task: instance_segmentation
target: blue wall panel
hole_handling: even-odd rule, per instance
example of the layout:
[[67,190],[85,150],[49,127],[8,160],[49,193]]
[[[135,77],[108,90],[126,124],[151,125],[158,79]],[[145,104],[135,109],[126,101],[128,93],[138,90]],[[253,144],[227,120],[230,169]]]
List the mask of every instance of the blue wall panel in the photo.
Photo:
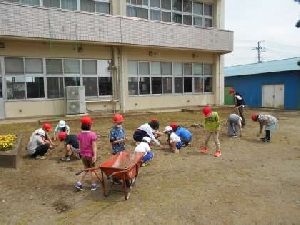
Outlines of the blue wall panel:
[[235,90],[243,95],[247,105],[251,107],[255,107],[259,108],[262,107],[262,85],[280,84],[284,84],[284,109],[289,109],[291,110],[300,109],[300,71],[284,71],[284,72],[260,74],[230,77],[225,77],[225,86],[228,87],[230,86],[235,88]]

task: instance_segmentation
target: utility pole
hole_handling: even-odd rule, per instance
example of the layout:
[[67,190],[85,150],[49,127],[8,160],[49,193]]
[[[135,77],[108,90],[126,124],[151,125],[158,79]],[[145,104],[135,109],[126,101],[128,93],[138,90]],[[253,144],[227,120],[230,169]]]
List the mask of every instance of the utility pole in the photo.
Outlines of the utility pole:
[[266,50],[261,46],[261,42],[264,42],[262,41],[258,41],[257,43],[257,47],[255,47],[251,50],[257,50],[258,62],[259,63],[261,63],[262,62],[261,57],[261,52],[263,52]]

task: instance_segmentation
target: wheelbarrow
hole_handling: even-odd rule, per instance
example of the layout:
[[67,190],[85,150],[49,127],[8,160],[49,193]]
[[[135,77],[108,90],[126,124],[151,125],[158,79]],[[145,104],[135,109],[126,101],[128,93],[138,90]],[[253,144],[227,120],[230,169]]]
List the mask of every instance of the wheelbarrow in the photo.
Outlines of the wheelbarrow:
[[[130,191],[135,182],[138,175],[139,168],[142,162],[142,159],[144,155],[142,152],[132,153],[126,151],[122,151],[117,154],[113,156],[106,161],[95,167],[85,169],[76,173],[77,176],[84,171],[94,171],[96,176],[102,185],[103,194],[106,198],[108,195],[106,188],[106,180],[112,179],[111,189],[114,184],[114,181],[122,181],[122,187],[124,194],[126,200],[128,200],[130,196]],[[101,172],[101,176],[96,172],[99,168]]]

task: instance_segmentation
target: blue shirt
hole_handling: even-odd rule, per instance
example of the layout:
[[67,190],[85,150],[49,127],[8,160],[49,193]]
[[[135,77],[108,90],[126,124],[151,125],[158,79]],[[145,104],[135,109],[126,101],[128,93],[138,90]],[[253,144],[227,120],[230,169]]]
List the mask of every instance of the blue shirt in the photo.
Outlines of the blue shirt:
[[[115,140],[120,140],[125,138],[125,130],[121,126],[119,127],[113,126],[110,131],[110,142],[117,141]],[[112,144],[112,149],[114,154],[115,154],[121,151],[125,150],[125,142],[120,143]]]
[[184,128],[179,126],[175,132],[180,138],[181,140],[181,142],[185,143],[189,143],[192,139],[192,134],[188,130]]

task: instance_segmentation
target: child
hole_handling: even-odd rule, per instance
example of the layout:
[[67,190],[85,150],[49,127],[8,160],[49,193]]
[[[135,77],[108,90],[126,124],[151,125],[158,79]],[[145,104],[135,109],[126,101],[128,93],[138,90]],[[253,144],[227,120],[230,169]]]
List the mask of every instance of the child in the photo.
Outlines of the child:
[[276,117],[270,115],[258,114],[253,114],[251,118],[253,121],[258,122],[259,122],[260,126],[260,129],[257,135],[259,138],[262,132],[263,127],[265,127],[265,137],[264,137],[260,139],[264,142],[270,142],[271,136],[271,131],[272,131],[276,130],[278,121]]
[[235,91],[232,87],[229,92],[230,94],[234,96],[235,105],[235,109],[239,112],[239,114],[242,119],[242,126],[243,128],[246,124],[246,123],[244,115],[244,110],[245,102],[243,97],[239,92],[235,92]]
[[236,114],[230,114],[227,121],[228,127],[228,135],[231,137],[238,137],[238,134],[241,138],[242,134],[242,118]]
[[[159,137],[163,136],[163,132],[161,132],[158,130],[159,126],[158,124],[157,130],[156,128],[153,133],[154,133],[155,138],[159,138]],[[157,122],[159,125],[158,119],[156,118],[151,118],[151,122]]]
[[158,146],[160,146],[160,142],[159,141],[156,137],[155,135],[155,131],[159,129],[159,122],[156,120],[151,120],[150,122],[142,125],[135,131],[133,135],[133,139],[137,142],[141,142],[143,137],[150,137],[151,141],[155,143]]
[[170,126],[172,127],[172,129],[180,138],[183,146],[188,146],[190,143],[192,139],[192,135],[190,131],[189,132],[186,128],[179,126],[176,122],[172,122]]
[[135,152],[143,152],[144,154],[142,161],[142,167],[147,165],[146,162],[152,159],[154,155],[154,154],[151,150],[150,146],[151,140],[149,137],[143,137],[142,141],[138,143],[135,149]]
[[124,121],[124,119],[122,115],[120,114],[115,114],[113,118],[114,124],[110,131],[110,142],[112,146],[112,154],[114,155],[121,151],[125,150],[125,141],[126,143],[125,131],[122,126],[122,124]]
[[182,143],[180,137],[177,135],[176,134],[172,129],[172,127],[168,126],[166,126],[164,132],[164,133],[168,135],[167,143],[168,143],[169,148],[173,153],[177,153],[177,154],[179,153],[179,149],[181,149],[182,145]]
[[[95,164],[97,157],[97,137],[96,133],[92,132],[91,129],[92,122],[91,118],[86,116],[81,118],[81,127],[82,131],[77,135],[77,140],[79,141],[80,155],[85,169],[90,168],[95,166]],[[75,185],[76,189],[81,191],[83,188],[82,182],[87,173],[85,170],[81,175],[78,182]],[[91,172],[91,190],[93,191],[97,189],[96,179],[96,175],[95,172]]]
[[69,161],[72,159],[70,158],[73,154],[74,155],[79,159],[80,159],[80,154],[79,143],[77,139],[77,136],[72,134],[67,135],[67,133],[65,132],[60,132],[58,136],[58,138],[60,141],[64,141],[64,149],[65,147],[64,157],[61,158],[62,161]]
[[66,132],[68,136],[70,133],[70,128],[66,123],[64,120],[60,120],[54,131],[54,140],[57,140],[58,138],[58,134],[61,132]]
[[27,145],[27,150],[28,152],[31,156],[32,157],[36,159],[46,159],[45,155],[49,149],[50,145],[48,141],[45,140],[45,131],[41,129],[39,130],[37,130],[35,134],[31,136],[29,141]]
[[207,148],[211,135],[215,136],[214,137],[215,146],[216,148],[215,157],[217,157],[221,156],[220,143],[219,138],[220,120],[219,116],[217,112],[212,112],[211,108],[209,106],[205,106],[202,110],[203,113],[205,117],[204,122],[205,140],[205,146],[201,149],[201,153],[205,154],[208,152],[208,148]]
[[43,128],[40,128],[36,130],[31,134],[34,135],[38,132],[37,131],[41,129],[45,131],[45,140],[47,140],[48,141],[50,145],[50,149],[56,148],[55,147],[55,145],[52,140],[48,132],[52,131],[52,127],[51,124],[47,123],[44,123],[42,127]]

